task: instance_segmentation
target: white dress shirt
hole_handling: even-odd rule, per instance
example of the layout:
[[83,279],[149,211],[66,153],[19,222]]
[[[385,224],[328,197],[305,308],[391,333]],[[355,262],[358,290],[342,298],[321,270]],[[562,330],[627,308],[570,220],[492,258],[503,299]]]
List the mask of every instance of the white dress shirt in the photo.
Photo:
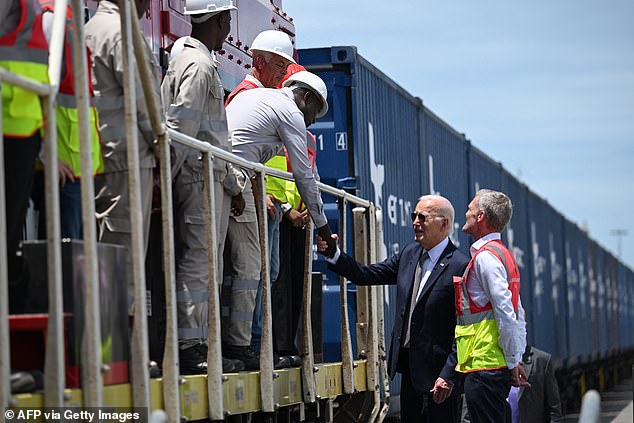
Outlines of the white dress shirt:
[[[492,253],[488,251],[482,251],[476,258],[466,283],[468,293],[476,305],[483,308],[489,301],[492,305],[500,336],[498,342],[504,353],[508,368],[512,369],[518,365],[526,346],[526,332],[524,310],[518,297],[518,318],[513,308],[512,297],[509,287],[506,270],[500,260]],[[501,239],[501,233],[490,233],[479,239],[471,245],[470,252],[472,256],[489,241]]]

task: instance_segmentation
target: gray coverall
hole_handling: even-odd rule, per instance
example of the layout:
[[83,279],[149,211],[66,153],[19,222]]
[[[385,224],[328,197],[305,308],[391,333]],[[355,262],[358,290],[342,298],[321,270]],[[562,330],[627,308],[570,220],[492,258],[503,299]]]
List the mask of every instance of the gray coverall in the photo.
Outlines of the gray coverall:
[[[227,107],[228,122],[234,154],[251,161],[264,163],[280,152],[286,147],[299,192],[307,205],[313,220],[318,228],[328,223],[323,210],[323,204],[307,154],[306,143],[306,129],[302,113],[296,105],[292,91],[288,88],[276,89],[259,88],[244,91],[237,95]],[[248,182],[243,195],[246,205],[243,215],[230,218],[227,240],[228,253],[231,254],[232,272],[223,278],[223,316],[228,322],[223,321],[223,341],[229,345],[242,346],[250,345],[253,316],[255,301],[261,271],[259,238],[255,207],[251,187]]]
[[[119,8],[115,3],[104,0],[99,3],[96,14],[86,25],[86,43],[92,54],[92,81],[100,125],[100,134],[104,159],[104,173],[95,177],[96,211],[99,228],[99,241],[125,246],[130,249],[131,243],[130,204],[128,182],[127,146],[124,107],[123,74],[123,52]],[[147,248],[150,220],[153,181],[153,170],[155,162],[154,136],[152,132],[148,113],[138,75],[136,85],[138,140],[143,229],[144,258]],[[153,87],[158,98],[159,94],[159,68],[146,41],[146,53],[155,75],[155,83]],[[129,281],[132,281],[132,268],[131,255],[127,254],[126,261]],[[129,293],[129,305],[131,301]]]
[[[176,255],[176,284],[178,307],[179,338],[181,348],[186,348],[196,343],[206,341],[208,334],[208,313],[209,287],[207,234],[204,222],[204,197],[203,166],[200,152],[174,143],[174,177],[173,190]],[[224,106],[224,90],[214,61],[207,47],[195,38],[186,37],[183,50],[171,62],[161,87],[163,104],[166,111],[168,127],[231,152]],[[222,275],[223,252],[231,203],[231,197],[240,193],[241,189],[229,163],[215,158],[213,172],[214,178],[217,267],[218,275]]]

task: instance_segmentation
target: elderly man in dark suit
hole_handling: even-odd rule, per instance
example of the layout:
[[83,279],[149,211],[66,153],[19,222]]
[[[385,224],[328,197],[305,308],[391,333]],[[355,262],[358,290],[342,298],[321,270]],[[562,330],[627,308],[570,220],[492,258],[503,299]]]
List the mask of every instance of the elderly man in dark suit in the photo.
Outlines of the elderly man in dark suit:
[[[398,372],[402,374],[401,391],[401,421],[405,423],[418,422],[452,422],[458,419],[457,403],[451,394],[455,381],[454,362],[448,361],[452,346],[456,321],[452,277],[463,273],[468,263],[468,258],[455,247],[448,237],[454,222],[454,208],[447,199],[436,195],[427,195],[420,198],[415,210],[411,215],[415,242],[404,247],[400,253],[380,263],[364,266],[339,250],[328,261],[331,269],[359,285],[397,284],[396,310],[397,314],[391,341],[388,366],[391,378]],[[318,251],[325,251],[327,246],[318,236]],[[440,379],[441,370],[444,377]]]

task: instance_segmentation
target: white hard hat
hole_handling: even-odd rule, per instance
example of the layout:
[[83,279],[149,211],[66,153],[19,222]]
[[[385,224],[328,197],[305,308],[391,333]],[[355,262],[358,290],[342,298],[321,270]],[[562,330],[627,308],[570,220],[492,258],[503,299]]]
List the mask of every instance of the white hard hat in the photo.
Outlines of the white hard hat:
[[234,0],[185,0],[184,15],[195,15],[200,14],[213,13],[213,14],[227,10],[233,10],[238,8],[234,4]]
[[267,30],[259,33],[253,41],[250,50],[255,50],[269,52],[276,54],[288,60],[292,63],[296,63],[293,57],[293,46],[290,37],[284,32],[276,30]]
[[320,118],[326,114],[328,110],[327,95],[327,87],[323,80],[318,76],[308,71],[300,71],[292,75],[283,83],[283,87],[288,87],[296,85],[298,86],[307,88],[319,96],[322,102],[322,107],[316,117]]

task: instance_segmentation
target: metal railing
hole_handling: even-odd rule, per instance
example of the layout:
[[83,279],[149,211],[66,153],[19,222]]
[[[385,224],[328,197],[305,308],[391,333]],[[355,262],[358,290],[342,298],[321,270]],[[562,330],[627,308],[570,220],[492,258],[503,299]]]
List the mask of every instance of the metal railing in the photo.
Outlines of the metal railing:
[[[155,82],[145,55],[136,9],[131,1],[121,1],[120,5],[124,66],[124,98],[127,135],[133,271],[134,293],[134,314],[131,356],[133,406],[149,409],[149,365],[145,275],[141,228],[142,222],[140,195],[135,83],[140,82],[159,149],[165,282],[166,334],[163,362],[171,365],[163,365],[163,401],[167,420],[174,423],[181,420],[179,385],[182,381],[178,373],[178,346],[170,156],[169,151],[170,139],[201,152],[203,156],[205,193],[204,209],[209,251],[215,251],[213,160],[220,159],[255,172],[264,199],[267,175],[293,181],[292,174],[245,160],[225,151],[173,130],[166,130],[152,86]],[[67,0],[56,0],[49,61],[50,84],[46,85],[0,69],[0,83],[16,85],[42,96],[46,121],[45,136],[45,154],[48,159],[45,167],[49,301],[49,318],[45,359],[45,406],[63,407],[65,386],[60,223],[57,157],[57,133],[55,121],[55,101],[59,81],[64,41]],[[84,407],[100,407],[103,402],[97,248],[93,177],[81,177],[81,186],[84,245],[84,269],[86,280],[84,330],[82,337],[82,386]],[[81,171],[83,175],[93,175],[89,121],[89,94],[82,0],[72,0],[73,16],[73,66],[80,132]],[[377,288],[362,288],[359,295],[367,301],[358,320],[364,327],[359,345],[368,356],[368,386],[374,393],[373,421],[381,421],[384,415],[380,402],[379,369],[384,358],[384,341],[382,331],[382,299]],[[220,316],[216,254],[209,254],[210,295],[209,300],[208,397],[209,419],[224,420]],[[8,290],[4,169],[4,151],[0,148],[0,404],[5,407],[11,405],[8,314]],[[260,381],[262,411],[275,412],[270,283],[268,275],[267,218],[260,220],[262,266],[263,324]],[[312,262],[312,223],[306,227],[304,290],[302,327],[303,385],[305,403],[316,402],[310,306]],[[363,214],[354,229],[365,234],[363,261],[376,260],[375,207],[368,201],[319,182],[319,190],[339,197],[342,249],[346,251],[346,212],[349,204],[357,206]],[[344,394],[354,394],[354,370],[347,304],[345,278],[340,278],[340,307],[342,326],[342,363]],[[266,216],[265,202],[258,204],[260,216]],[[389,389],[384,386],[384,398],[389,397]]]

